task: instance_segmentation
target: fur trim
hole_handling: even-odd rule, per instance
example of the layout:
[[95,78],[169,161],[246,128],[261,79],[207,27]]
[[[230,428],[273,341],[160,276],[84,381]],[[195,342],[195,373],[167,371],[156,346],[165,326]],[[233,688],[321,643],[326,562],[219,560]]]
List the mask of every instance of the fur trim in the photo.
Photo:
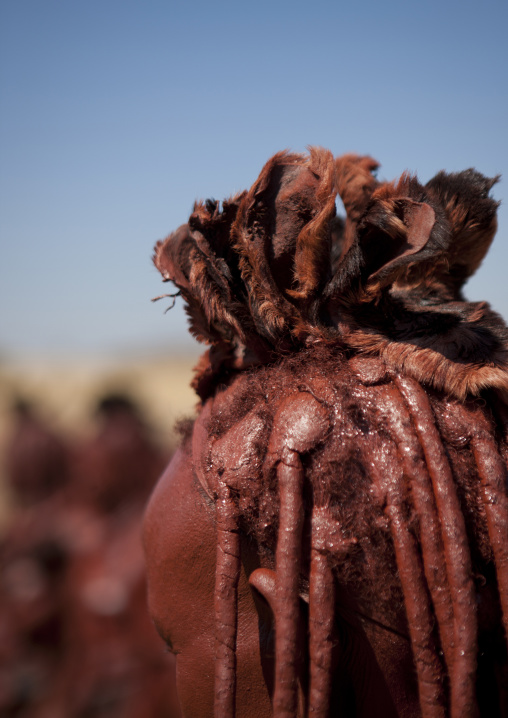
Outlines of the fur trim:
[[[508,392],[508,331],[503,321],[484,303],[467,303],[460,294],[463,283],[478,268],[495,234],[497,202],[488,195],[497,178],[490,179],[471,169],[454,175],[441,172],[424,187],[407,172],[394,183],[379,183],[371,173],[378,165],[372,158],[347,155],[335,160],[327,149],[311,148],[308,155],[279,152],[268,161],[251,189],[220,204],[212,200],[196,203],[189,222],[156,246],[154,261],[166,281],[174,282],[184,298],[193,335],[212,346],[198,369],[194,385],[201,398],[213,393],[217,384],[228,380],[229,373],[274,361],[280,356],[320,341],[348,352],[382,357],[389,367],[461,399],[490,388]],[[340,193],[347,212],[345,221],[335,216],[335,198]]]

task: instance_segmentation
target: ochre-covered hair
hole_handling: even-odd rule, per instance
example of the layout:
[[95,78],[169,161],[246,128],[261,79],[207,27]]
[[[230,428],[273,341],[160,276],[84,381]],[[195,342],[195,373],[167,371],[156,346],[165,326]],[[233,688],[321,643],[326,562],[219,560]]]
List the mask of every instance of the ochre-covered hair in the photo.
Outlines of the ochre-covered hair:
[[[465,302],[461,287],[479,265],[495,234],[497,204],[489,195],[494,182],[472,169],[456,174],[440,173],[424,186],[407,173],[394,183],[379,183],[371,173],[378,165],[372,158],[348,155],[335,159],[327,150],[312,148],[307,156],[281,152],[270,159],[250,190],[223,202],[197,203],[187,224],[156,246],[155,263],[166,281],[173,281],[184,298],[194,336],[211,345],[198,364],[194,385],[202,403],[191,442],[195,472],[216,506],[218,545],[216,575],[216,717],[233,718],[235,702],[236,590],[241,563],[242,536],[251,536],[263,561],[276,571],[274,716],[288,718],[296,715],[298,661],[296,648],[301,595],[308,604],[308,715],[331,716],[334,628],[353,600],[356,615],[410,639],[422,716],[475,716],[477,710],[502,710],[502,670],[506,678],[506,636],[508,632],[508,548],[507,445],[508,329],[486,303]],[[335,215],[338,193],[348,214],[344,220]]]

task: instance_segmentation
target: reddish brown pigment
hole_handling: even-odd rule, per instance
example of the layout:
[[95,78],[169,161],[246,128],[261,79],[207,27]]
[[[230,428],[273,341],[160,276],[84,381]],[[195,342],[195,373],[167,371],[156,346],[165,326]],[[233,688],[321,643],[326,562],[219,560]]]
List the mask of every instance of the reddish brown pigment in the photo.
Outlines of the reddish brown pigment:
[[[152,498],[145,525],[151,609],[161,634],[177,654],[180,700],[186,718],[224,718],[330,716],[366,717],[507,716],[508,530],[506,392],[508,388],[508,329],[487,304],[466,302],[461,287],[479,265],[495,233],[497,204],[488,196],[493,182],[472,169],[456,174],[441,173],[424,186],[407,174],[395,183],[378,183],[371,174],[375,161],[350,155],[335,160],[326,150],[311,149],[309,157],[280,153],[270,160],[251,189],[219,205],[213,201],[197,204],[189,222],[156,246],[155,262],[165,281],[173,281],[185,300],[193,334],[212,345],[197,367],[194,386],[201,399],[198,418]],[[335,216],[335,195],[340,194],[348,215],[344,222]]]

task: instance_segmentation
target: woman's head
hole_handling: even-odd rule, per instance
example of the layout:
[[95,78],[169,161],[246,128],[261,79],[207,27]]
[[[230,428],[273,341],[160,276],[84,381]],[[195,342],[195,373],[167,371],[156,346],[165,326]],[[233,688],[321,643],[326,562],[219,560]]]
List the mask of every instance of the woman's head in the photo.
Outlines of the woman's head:
[[[449,280],[443,266],[457,261],[456,242],[465,241],[467,259],[473,226],[484,247],[490,242],[496,206],[488,197],[489,181],[475,173],[422,186],[408,177],[390,186],[366,180],[372,163],[347,156],[334,162],[328,152],[315,150],[309,157],[279,154],[268,163],[252,189],[219,207],[214,203],[197,206],[188,225],[157,247],[156,262],[166,278],[174,280],[186,300],[194,332],[213,344],[199,366],[195,385],[203,401],[192,431],[152,498],[145,523],[151,611],[162,635],[176,651],[182,705],[185,716],[232,715],[318,716],[441,715],[450,708],[458,715],[473,715],[478,700],[482,709],[499,710],[499,686],[487,676],[506,669],[506,646],[500,639],[501,606],[508,588],[503,566],[503,528],[508,524],[502,411],[472,397],[486,387],[506,386],[506,327],[487,307],[460,301],[458,285]],[[340,190],[348,213],[343,253],[336,262],[335,193]],[[471,205],[469,217],[449,209],[467,200]]]

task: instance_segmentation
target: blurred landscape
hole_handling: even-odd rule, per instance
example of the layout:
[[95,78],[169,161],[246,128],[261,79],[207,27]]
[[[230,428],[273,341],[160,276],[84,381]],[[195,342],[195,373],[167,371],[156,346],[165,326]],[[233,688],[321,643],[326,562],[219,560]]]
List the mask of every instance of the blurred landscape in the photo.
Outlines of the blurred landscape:
[[12,430],[12,405],[20,398],[31,403],[43,421],[57,433],[70,442],[82,440],[91,435],[94,428],[94,409],[100,397],[109,393],[126,394],[136,403],[150,430],[154,440],[165,452],[172,452],[175,441],[173,427],[177,419],[193,415],[197,398],[190,386],[192,371],[198,356],[198,351],[167,356],[157,355],[120,359],[49,359],[43,360],[26,358],[22,361],[0,361],[0,528],[6,524],[11,503],[6,486],[3,454]]
[[166,653],[147,612],[145,569],[140,529],[147,499],[176,446],[175,421],[193,415],[197,397],[189,386],[197,356],[185,353],[168,356],[156,354],[118,359],[28,359],[0,363],[0,715],[10,718],[180,718],[175,687],[175,658]]

